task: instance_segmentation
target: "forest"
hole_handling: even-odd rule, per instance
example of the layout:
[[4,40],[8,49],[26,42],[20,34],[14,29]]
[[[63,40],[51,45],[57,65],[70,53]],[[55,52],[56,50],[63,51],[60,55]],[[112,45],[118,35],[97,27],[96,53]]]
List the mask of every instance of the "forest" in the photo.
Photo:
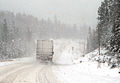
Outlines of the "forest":
[[[105,57],[102,60],[102,62],[109,62],[107,63],[112,64],[112,67],[120,66],[120,0],[104,0],[101,4],[101,5],[98,9],[98,23],[95,31],[94,31],[89,28],[89,35],[87,39],[88,43],[87,44],[87,52],[90,52],[96,49],[97,48],[99,48],[99,53],[101,48],[105,48],[107,51],[103,56]],[[101,59],[97,60],[100,62]],[[100,52],[99,55],[102,55]]]
[[[5,11],[1,11],[0,14],[0,59],[16,58],[18,57],[29,56],[33,54],[35,50],[35,41],[41,39],[51,39],[66,38],[79,39],[83,39],[87,36],[84,34],[87,33],[87,27],[87,26],[80,29],[76,24],[72,25],[67,24],[63,23],[55,16],[53,20],[49,18],[47,19],[43,19],[45,18],[38,19],[38,18],[31,15],[21,14],[19,13],[15,14],[12,12]],[[84,30],[85,28],[86,30]]]

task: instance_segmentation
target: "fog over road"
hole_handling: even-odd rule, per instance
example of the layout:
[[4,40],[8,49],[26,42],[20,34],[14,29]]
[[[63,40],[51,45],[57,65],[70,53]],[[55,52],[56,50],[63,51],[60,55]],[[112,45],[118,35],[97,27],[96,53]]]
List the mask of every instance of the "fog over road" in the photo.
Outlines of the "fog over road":
[[57,66],[50,64],[43,64],[36,62],[28,62],[24,63],[19,63],[13,64],[6,66],[0,67],[0,83],[59,83],[56,76],[54,75],[53,70],[54,67],[58,67]]

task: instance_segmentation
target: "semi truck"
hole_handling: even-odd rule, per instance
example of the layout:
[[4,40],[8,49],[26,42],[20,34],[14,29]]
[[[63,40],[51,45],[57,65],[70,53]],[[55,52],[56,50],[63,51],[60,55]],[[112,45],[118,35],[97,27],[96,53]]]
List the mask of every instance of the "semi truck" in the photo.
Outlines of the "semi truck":
[[36,53],[36,59],[43,62],[49,62],[47,61],[52,62],[53,54],[54,54],[53,49],[53,40],[37,40],[37,44]]

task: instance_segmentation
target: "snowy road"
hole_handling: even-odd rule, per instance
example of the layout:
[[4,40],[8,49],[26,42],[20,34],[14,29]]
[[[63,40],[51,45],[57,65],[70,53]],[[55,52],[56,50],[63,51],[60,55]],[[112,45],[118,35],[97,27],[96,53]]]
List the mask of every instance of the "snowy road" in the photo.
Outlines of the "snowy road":
[[56,77],[52,72],[52,67],[49,63],[49,65],[37,63],[33,63],[29,62],[30,63],[21,63],[13,64],[6,66],[0,67],[0,83],[59,83]]
[[[80,64],[70,65],[62,65],[48,64],[44,64],[33,61],[30,61],[26,62],[22,62],[16,63],[16,62],[12,64],[6,65],[0,67],[0,83],[120,83],[119,76],[114,76],[114,74],[117,75],[117,74],[116,70],[112,75],[112,70],[102,69],[96,69],[97,66],[93,63],[89,64],[91,63],[85,62]],[[111,72],[111,74],[107,73],[110,72]]]
[[[15,59],[12,61],[0,62],[0,83],[120,83],[120,75],[118,72],[118,68],[112,69],[111,69],[106,65],[108,64],[101,64],[101,66],[102,67],[98,68],[98,64],[97,62],[89,61],[89,57],[80,57],[81,53],[79,51],[79,45],[74,42],[69,42],[69,41],[60,43],[62,42],[57,41],[56,43],[55,41],[54,56],[53,61],[55,64],[43,64],[36,61],[36,57],[27,57]],[[55,65],[56,63],[58,65]],[[77,55],[77,60],[76,58]],[[79,59],[78,57],[79,55]]]

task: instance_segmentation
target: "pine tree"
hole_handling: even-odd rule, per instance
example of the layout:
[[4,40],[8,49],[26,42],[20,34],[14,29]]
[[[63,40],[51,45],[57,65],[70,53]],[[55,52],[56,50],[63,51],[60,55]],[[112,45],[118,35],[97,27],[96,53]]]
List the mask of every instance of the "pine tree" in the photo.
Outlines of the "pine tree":
[[2,32],[3,32],[2,35],[2,41],[7,43],[8,39],[8,31],[7,22],[5,18],[4,21]]
[[[101,45],[105,47],[106,47],[106,46],[108,42],[108,40],[110,37],[108,33],[109,30],[107,29],[110,29],[110,8],[109,10],[110,4],[110,0],[104,0],[101,4],[101,5],[98,10],[98,18],[99,22],[97,26],[97,29],[98,27],[100,38],[99,36],[101,43]],[[110,30],[110,32],[111,32],[111,31]]]
[[[102,46],[103,46],[108,49],[109,49],[109,52],[107,54],[112,57],[110,59],[108,62],[112,65],[110,66],[115,67],[119,65],[120,63],[120,0],[104,0],[99,8],[98,13],[99,17],[98,18],[99,22],[97,26],[97,28],[100,32],[100,37]],[[114,62],[111,62],[111,60],[112,58],[113,59],[112,61]]]
[[91,41],[92,43],[91,39],[91,35],[92,31],[91,33],[91,27],[89,27],[88,35],[87,42],[87,52],[90,52],[91,50]]
[[88,35],[87,40],[87,52],[90,52],[94,50],[98,47],[98,39],[97,41],[98,37],[97,39],[97,34],[95,30],[91,29],[91,27],[89,27]]
[[4,21],[2,32],[2,45],[3,49],[2,47],[2,53],[5,58],[7,58],[7,49],[8,37],[8,31],[7,22],[5,18]]
[[113,20],[112,18],[113,22],[113,26],[112,28],[113,30],[112,31],[113,35],[112,35],[110,44],[111,48],[111,51],[116,53],[120,53],[120,0],[114,0],[114,2],[112,6],[114,8],[113,11]]

